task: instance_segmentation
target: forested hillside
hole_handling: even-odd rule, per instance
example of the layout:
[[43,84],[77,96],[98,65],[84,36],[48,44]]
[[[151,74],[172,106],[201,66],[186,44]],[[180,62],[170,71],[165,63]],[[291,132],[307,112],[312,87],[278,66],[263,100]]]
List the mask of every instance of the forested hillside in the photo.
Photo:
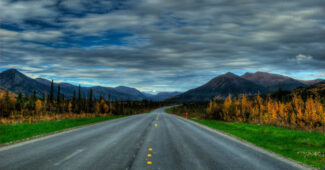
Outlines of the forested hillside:
[[34,93],[28,96],[22,95],[21,93],[17,94],[12,93],[0,87],[0,116],[2,124],[16,123],[45,121],[66,119],[71,118],[91,117],[113,115],[129,115],[147,112],[155,108],[162,106],[167,103],[153,102],[145,100],[141,101],[114,101],[108,98],[103,97],[97,98],[99,99],[94,98],[92,89],[91,88],[87,96],[82,95],[80,86],[77,93],[74,93],[72,99],[68,99],[60,90],[60,85],[58,87],[56,96],[54,93],[54,88],[52,83],[49,95],[44,95],[39,98],[34,90]]

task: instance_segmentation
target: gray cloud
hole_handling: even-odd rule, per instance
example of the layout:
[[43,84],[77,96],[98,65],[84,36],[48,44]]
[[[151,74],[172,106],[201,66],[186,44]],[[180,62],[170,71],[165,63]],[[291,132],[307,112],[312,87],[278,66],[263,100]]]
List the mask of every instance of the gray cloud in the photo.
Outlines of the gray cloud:
[[[0,2],[1,17],[2,25],[0,31],[1,52],[0,68],[17,67],[30,74],[63,80],[97,82],[101,84],[114,85],[123,84],[146,90],[185,90],[199,85],[219,74],[229,71],[240,73],[247,71],[267,71],[295,76],[301,78],[319,78],[325,72],[325,16],[324,1],[320,0],[312,1],[262,1],[252,0],[246,1],[206,0],[202,1],[192,0],[175,1],[171,0],[144,0],[135,2],[129,1],[100,1],[91,3],[82,0],[56,1],[13,1],[5,0]],[[27,22],[31,20],[36,22]]]

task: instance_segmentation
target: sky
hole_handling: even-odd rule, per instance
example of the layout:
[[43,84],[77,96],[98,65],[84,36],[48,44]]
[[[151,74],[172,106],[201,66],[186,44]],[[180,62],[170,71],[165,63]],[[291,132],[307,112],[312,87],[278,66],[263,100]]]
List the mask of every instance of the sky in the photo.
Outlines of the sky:
[[228,72],[232,72],[240,75],[246,72],[262,71],[281,74],[300,79],[308,79],[325,78],[325,0],[296,0],[292,1],[274,0],[135,0],[92,0],[0,0],[0,72],[9,68],[15,68],[32,77],[39,77],[89,86],[97,85],[106,86],[116,86],[121,85],[133,87],[146,92],[171,91],[184,91],[201,85],[216,76]]

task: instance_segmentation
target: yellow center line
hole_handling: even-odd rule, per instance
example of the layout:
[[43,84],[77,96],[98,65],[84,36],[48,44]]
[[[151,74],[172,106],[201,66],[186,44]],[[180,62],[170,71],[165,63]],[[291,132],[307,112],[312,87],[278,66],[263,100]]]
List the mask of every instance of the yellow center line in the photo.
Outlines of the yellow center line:
[[156,117],[156,120],[160,119],[159,118],[160,112],[159,112]]
[[[153,163],[151,161],[147,161],[147,164],[150,165]],[[152,156],[149,152],[149,154],[147,154],[147,157],[151,157]],[[149,151],[152,151],[152,148],[148,148]]]

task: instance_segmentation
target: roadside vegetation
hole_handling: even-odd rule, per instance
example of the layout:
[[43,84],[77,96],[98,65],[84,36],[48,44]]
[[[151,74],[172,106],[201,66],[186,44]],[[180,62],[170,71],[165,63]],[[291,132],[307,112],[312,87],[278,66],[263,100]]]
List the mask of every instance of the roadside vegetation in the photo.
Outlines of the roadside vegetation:
[[65,129],[97,122],[113,119],[125,116],[149,112],[156,108],[167,105],[168,103],[148,101],[121,101],[111,100],[110,96],[95,98],[91,88],[87,97],[81,93],[81,87],[79,86],[78,93],[74,92],[73,98],[65,98],[64,94],[60,92],[60,87],[58,85],[57,94],[54,94],[53,80],[52,82],[50,92],[50,94],[43,94],[43,96],[37,96],[35,91],[31,96],[25,96],[20,93],[18,94],[12,93],[7,90],[0,88],[0,144],[24,139],[43,134],[59,131]]
[[224,100],[196,103],[184,103],[180,106],[168,109],[167,112],[181,116],[185,116],[187,114],[190,119],[213,128],[221,130],[255,144],[266,149],[290,158],[318,168],[325,168],[325,119],[324,100],[323,96],[318,95],[316,91],[312,94],[303,96],[295,93],[287,94],[285,98],[283,96],[269,95],[248,97],[244,95],[233,97],[230,95]]
[[80,85],[78,92],[74,92],[73,98],[66,98],[63,93],[60,92],[60,87],[58,85],[57,94],[54,94],[53,80],[52,82],[50,92],[50,94],[44,94],[41,96],[37,96],[36,92],[29,96],[25,96],[20,93],[16,94],[12,93],[7,90],[0,90],[0,124],[34,123],[36,122],[61,120],[75,118],[88,118],[103,117],[115,115],[130,115],[149,112],[154,109],[168,104],[168,103],[148,101],[147,100],[139,101],[119,101],[113,100],[108,96],[102,96],[98,98],[93,97],[92,89],[88,92],[88,96],[85,96],[81,91]]
[[33,123],[29,124],[30,123],[12,124],[0,125],[0,144],[6,143],[10,142],[24,139],[39,135],[45,134],[58,131],[69,128],[71,128],[88,124],[119,118],[127,116],[125,115],[110,115],[112,116],[99,117],[81,118],[73,119],[69,119],[54,121],[46,121],[37,123]]
[[279,154],[292,159],[321,169],[325,167],[325,137],[323,134],[316,132],[309,132],[296,130],[292,130],[273,126],[269,125],[259,125],[243,123],[233,122],[229,122],[210,120],[206,120],[190,119],[192,120],[205,125],[228,133],[238,137],[254,144],[261,147]]
[[271,125],[293,129],[298,129],[302,130],[324,132],[325,130],[325,116],[324,101],[321,100],[320,96],[316,94],[309,96],[305,99],[303,99],[296,94],[292,94],[289,100],[281,100],[268,96],[262,97],[259,95],[249,98],[245,94],[238,97],[233,97],[230,95],[223,101],[211,101],[207,103],[186,103],[179,107],[170,110],[171,113],[180,114],[184,114],[187,112],[189,116],[200,119],[219,120],[230,122],[243,122],[253,124]]

